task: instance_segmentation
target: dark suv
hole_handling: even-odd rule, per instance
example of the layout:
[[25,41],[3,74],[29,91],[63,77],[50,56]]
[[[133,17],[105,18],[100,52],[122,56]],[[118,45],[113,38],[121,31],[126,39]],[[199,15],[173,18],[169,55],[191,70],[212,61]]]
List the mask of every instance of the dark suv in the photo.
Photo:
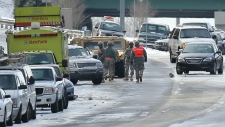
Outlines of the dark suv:
[[165,39],[169,36],[170,30],[169,26],[164,24],[150,23],[143,23],[141,26],[140,30],[136,30],[136,31],[138,34],[137,40],[140,42],[140,45],[149,47],[154,48],[155,48],[155,41],[163,39]]

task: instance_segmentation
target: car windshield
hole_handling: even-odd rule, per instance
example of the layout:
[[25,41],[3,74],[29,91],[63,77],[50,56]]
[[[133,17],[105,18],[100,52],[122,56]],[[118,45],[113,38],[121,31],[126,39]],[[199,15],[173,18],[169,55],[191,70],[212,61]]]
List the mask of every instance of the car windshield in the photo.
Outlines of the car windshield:
[[158,33],[164,35],[165,35],[169,32],[167,32],[167,28],[166,27],[161,25],[147,24],[143,24],[141,28],[140,32],[146,32],[147,30],[147,33]]
[[51,69],[32,69],[32,72],[35,80],[45,80],[49,81],[54,80],[53,76],[52,71]]
[[102,22],[100,26],[100,29],[107,30],[111,31],[122,32],[122,29],[120,25],[115,23],[109,22]]
[[[84,48],[93,49],[98,49],[98,44],[97,46],[98,42],[84,42]],[[122,43],[119,41],[115,41],[114,44],[114,48],[118,49],[121,48],[122,48]],[[108,47],[107,46],[107,43],[109,42],[104,42],[104,48]]]
[[17,89],[17,87],[15,77],[14,75],[0,75],[0,88],[4,89],[5,90],[13,90]]
[[28,53],[28,57],[27,64],[31,65],[40,64],[54,64],[54,57],[52,53],[36,53],[38,54],[34,53]]
[[208,29],[207,24],[205,23],[184,23],[181,25],[186,26],[200,26]]
[[71,48],[73,49],[69,49],[69,56],[72,57],[85,57],[89,56],[88,52],[83,48]]
[[206,29],[182,29],[180,34],[180,38],[211,38],[211,36],[208,30]]
[[208,44],[187,44],[183,50],[182,52],[185,53],[214,53],[213,46],[214,45]]

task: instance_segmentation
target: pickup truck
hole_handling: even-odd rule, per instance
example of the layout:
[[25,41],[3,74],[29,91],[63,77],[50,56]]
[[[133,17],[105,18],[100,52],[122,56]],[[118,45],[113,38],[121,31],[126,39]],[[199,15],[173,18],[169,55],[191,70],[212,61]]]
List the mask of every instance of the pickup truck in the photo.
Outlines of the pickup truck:
[[63,111],[64,107],[63,101],[64,97],[64,88],[62,83],[58,81],[62,81],[62,77],[57,77],[57,75],[53,67],[35,66],[31,66],[31,68],[35,81],[35,86],[37,97],[37,106],[40,107],[51,107],[51,111],[52,113],[56,113],[59,111]]

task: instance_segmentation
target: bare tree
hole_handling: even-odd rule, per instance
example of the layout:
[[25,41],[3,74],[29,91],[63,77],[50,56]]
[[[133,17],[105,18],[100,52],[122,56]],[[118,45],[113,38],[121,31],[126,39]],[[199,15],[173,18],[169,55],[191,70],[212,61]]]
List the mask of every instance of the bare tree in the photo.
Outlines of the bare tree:
[[152,9],[151,4],[149,0],[134,0],[134,2],[129,9],[129,13],[132,18],[133,16],[133,24],[132,24],[134,27],[134,32],[135,34],[135,30],[140,28],[141,24],[148,21],[148,18],[154,16],[156,12],[156,10]]
[[84,13],[85,9],[86,11],[86,7],[83,3],[84,0],[52,0],[51,4],[56,6],[57,5],[61,7],[62,8],[72,8],[73,12],[73,27],[77,29],[80,26],[86,23],[84,21],[90,16],[85,14]]

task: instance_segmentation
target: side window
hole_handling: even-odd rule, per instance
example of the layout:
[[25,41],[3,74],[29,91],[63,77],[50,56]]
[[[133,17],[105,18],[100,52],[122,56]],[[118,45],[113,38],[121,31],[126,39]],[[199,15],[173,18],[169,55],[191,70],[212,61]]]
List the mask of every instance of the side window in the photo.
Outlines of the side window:
[[178,27],[175,31],[173,36],[175,36],[179,37],[179,35],[180,29]]
[[171,39],[176,29],[175,27],[170,34],[169,37]]

